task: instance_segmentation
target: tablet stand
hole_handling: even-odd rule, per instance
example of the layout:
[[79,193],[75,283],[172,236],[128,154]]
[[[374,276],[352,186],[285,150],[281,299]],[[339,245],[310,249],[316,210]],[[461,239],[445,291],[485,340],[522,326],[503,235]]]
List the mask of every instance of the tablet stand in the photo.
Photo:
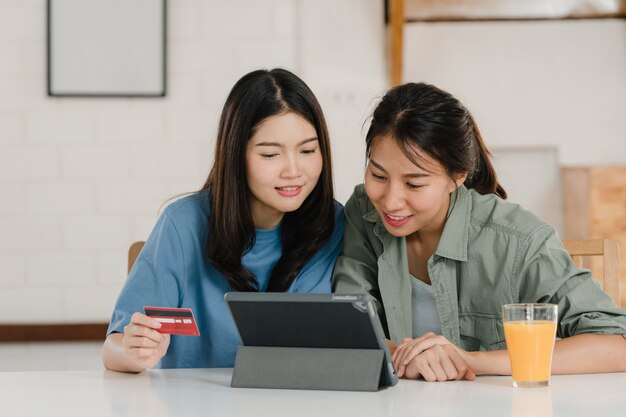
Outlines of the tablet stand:
[[240,346],[237,353],[231,385],[232,387],[249,388],[315,389],[326,390],[377,391],[383,365],[384,351],[380,349],[344,349],[244,346]]

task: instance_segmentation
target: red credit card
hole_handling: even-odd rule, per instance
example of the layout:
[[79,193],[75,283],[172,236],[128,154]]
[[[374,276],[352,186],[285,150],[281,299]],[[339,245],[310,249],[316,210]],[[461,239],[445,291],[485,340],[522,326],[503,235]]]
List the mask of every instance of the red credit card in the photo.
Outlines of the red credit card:
[[160,322],[162,328],[156,330],[161,333],[178,335],[193,336],[199,336],[200,334],[191,309],[187,308],[170,308],[160,307],[144,306],[144,310],[146,315]]

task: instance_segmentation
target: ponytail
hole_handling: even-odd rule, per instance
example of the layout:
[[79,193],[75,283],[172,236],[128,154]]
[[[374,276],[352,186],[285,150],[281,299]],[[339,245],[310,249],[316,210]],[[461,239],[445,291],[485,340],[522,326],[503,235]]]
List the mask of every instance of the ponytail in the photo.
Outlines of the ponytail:
[[477,160],[474,171],[470,172],[464,184],[468,188],[474,189],[481,194],[488,194],[493,193],[503,199],[507,199],[507,193],[501,185],[498,180],[496,172],[491,160],[491,154],[484,142],[481,134],[472,116],[468,112],[469,118],[469,122],[473,131],[473,135],[475,139],[475,148]]

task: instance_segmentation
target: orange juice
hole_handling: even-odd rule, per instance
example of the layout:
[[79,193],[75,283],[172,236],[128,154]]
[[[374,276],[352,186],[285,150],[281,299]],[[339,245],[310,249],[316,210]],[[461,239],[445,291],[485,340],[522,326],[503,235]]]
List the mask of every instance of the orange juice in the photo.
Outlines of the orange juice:
[[544,320],[532,320],[530,321],[510,321],[504,323],[504,332],[511,365],[512,377],[515,382],[524,383],[546,382],[550,380],[551,363],[556,331],[556,322]]

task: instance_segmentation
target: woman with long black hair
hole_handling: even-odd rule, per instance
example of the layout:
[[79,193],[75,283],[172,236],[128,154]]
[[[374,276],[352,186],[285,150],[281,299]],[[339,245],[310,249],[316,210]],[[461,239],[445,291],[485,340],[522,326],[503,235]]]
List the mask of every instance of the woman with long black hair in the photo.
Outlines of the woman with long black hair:
[[[137,372],[154,367],[232,367],[240,339],[224,301],[224,294],[229,291],[330,292],[332,271],[341,246],[344,222],[342,206],[334,200],[329,138],[326,123],[318,101],[303,81],[288,70],[254,71],[241,78],[230,92],[221,115],[212,170],[201,190],[176,201],[165,209],[134,265],[114,309],[103,351],[105,367],[116,371]],[[191,308],[198,323],[200,337],[171,336],[157,332],[161,324],[141,313],[146,305]]]

